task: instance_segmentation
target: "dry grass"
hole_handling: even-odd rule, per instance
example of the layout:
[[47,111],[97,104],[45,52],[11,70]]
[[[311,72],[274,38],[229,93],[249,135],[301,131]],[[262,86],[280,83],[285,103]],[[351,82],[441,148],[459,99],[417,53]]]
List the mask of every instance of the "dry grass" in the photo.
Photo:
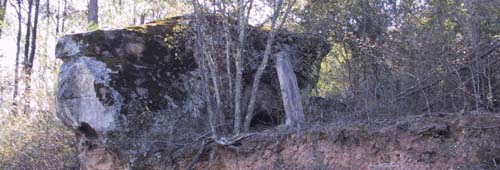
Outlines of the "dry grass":
[[76,151],[74,145],[74,136],[72,132],[67,130],[54,116],[49,113],[42,113],[32,119],[24,116],[13,117],[9,117],[7,121],[0,125],[0,169],[16,170],[21,169],[39,170],[58,169],[78,169],[76,155]]

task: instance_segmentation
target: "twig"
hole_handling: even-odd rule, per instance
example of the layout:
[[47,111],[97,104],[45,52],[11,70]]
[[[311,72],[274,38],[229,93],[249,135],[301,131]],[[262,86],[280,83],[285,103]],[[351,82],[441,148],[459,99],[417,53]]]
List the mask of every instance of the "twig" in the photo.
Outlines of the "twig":
[[496,126],[483,127],[473,126],[469,126],[469,128],[478,129],[493,129],[500,128],[500,125],[498,125]]
[[493,163],[496,169],[498,167],[497,164],[496,160],[494,159],[492,159]]
[[218,145],[219,145],[233,149],[238,150],[238,147],[232,145],[239,141],[243,139],[257,134],[255,133],[246,133],[244,134],[236,135],[228,138],[224,137],[222,137],[219,139],[214,139],[214,136],[212,136],[204,140],[203,141],[200,146],[196,155],[193,159],[189,164],[187,168],[188,170],[192,170],[193,167],[198,160],[199,160],[200,156],[203,152],[206,147],[206,145],[212,142],[214,142]]
[[233,136],[228,138],[224,137],[219,138],[221,139],[213,140],[219,145],[224,146],[228,146],[232,145],[241,140],[248,137],[255,135],[257,133],[243,133],[245,134],[241,134]]
[[465,69],[470,65],[477,62],[482,59],[486,57],[492,53],[499,48],[500,48],[500,39],[495,39],[489,46],[485,47],[482,49],[483,53],[479,55],[472,61],[464,66],[457,68],[446,73],[442,76],[435,80],[424,86],[422,86],[418,84],[411,87],[399,93],[393,101],[398,101],[403,98],[403,97],[412,95],[420,91],[425,90],[437,84],[442,80],[458,71]]
[[211,140],[204,140],[201,144],[199,149],[196,155],[193,159],[189,164],[187,168],[188,170],[192,170],[192,169],[195,164],[199,159],[200,156],[203,152],[207,144],[211,142]]

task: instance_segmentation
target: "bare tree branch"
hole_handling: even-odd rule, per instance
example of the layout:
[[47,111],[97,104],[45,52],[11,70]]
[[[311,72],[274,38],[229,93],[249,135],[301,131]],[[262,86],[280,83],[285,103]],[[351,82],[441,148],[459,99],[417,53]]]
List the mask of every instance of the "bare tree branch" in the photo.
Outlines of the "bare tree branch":
[[276,8],[273,15],[270,32],[268,34],[268,38],[266,43],[266,47],[264,53],[263,59],[255,75],[251,91],[251,94],[248,107],[246,112],[246,116],[244,124],[244,131],[248,131],[250,126],[251,121],[254,115],[253,114],[254,109],[260,82],[260,80],[266,67],[272,50],[272,46],[277,30],[281,30],[281,28],[286,20],[287,17],[291,9],[295,2],[295,0],[291,3],[287,7],[284,15],[278,28],[276,28],[276,23],[280,14],[283,2],[283,0],[278,0]]

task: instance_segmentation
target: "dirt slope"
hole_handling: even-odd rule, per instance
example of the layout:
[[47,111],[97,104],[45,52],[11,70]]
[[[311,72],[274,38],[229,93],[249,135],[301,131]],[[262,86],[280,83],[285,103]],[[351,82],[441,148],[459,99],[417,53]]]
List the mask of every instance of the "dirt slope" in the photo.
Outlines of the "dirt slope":
[[[200,161],[195,165],[196,169],[225,169],[229,170],[242,169],[326,169],[353,170],[362,169],[385,170],[399,169],[403,170],[460,169],[500,169],[500,113],[463,113],[459,114],[437,113],[401,118],[395,120],[379,119],[381,120],[361,121],[335,126],[331,125],[321,128],[305,127],[298,136],[296,132],[286,132],[282,130],[270,130],[248,139],[242,141],[241,146],[238,150],[213,146],[206,149]],[[186,167],[190,159],[174,161],[169,168],[176,169],[182,169]]]

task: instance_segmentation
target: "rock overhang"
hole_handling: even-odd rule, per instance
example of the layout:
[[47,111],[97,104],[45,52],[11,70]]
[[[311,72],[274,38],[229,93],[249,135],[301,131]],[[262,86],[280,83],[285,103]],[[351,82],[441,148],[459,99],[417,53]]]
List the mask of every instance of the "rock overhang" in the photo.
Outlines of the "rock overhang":
[[[102,30],[86,33],[67,35],[61,38],[56,47],[56,56],[64,62],[61,68],[57,97],[57,115],[63,122],[77,133],[82,133],[80,140],[96,140],[85,138],[86,134],[81,129],[91,129],[96,131],[99,141],[106,141],[101,145],[120,151],[127,150],[124,159],[128,160],[135,155],[129,153],[142,153],[160,148],[156,143],[147,141],[162,141],[168,143],[182,142],[204,132],[208,126],[203,95],[201,74],[194,57],[192,27],[189,16],[181,16],[153,22],[146,25],[115,30]],[[293,68],[296,73],[300,88],[306,96],[314,86],[319,76],[320,62],[329,50],[329,46],[325,39],[312,35],[285,32],[278,35],[274,44],[273,54],[286,49],[292,56]],[[267,32],[255,27],[249,27],[247,43],[243,57],[244,92],[250,88],[252,76],[257,69],[262,52],[263,53]],[[274,69],[274,61],[271,61],[263,76],[260,95],[256,110],[261,111],[268,111],[269,105],[280,105],[279,97],[279,86]],[[224,38],[215,36],[216,46],[223,46]],[[237,36],[236,28],[231,29],[231,35]],[[207,16],[207,18],[220,22],[217,17]],[[218,29],[223,24],[211,24]],[[244,93],[243,103],[249,94]],[[127,149],[132,145],[139,147]],[[216,28],[211,33],[217,34]]]

